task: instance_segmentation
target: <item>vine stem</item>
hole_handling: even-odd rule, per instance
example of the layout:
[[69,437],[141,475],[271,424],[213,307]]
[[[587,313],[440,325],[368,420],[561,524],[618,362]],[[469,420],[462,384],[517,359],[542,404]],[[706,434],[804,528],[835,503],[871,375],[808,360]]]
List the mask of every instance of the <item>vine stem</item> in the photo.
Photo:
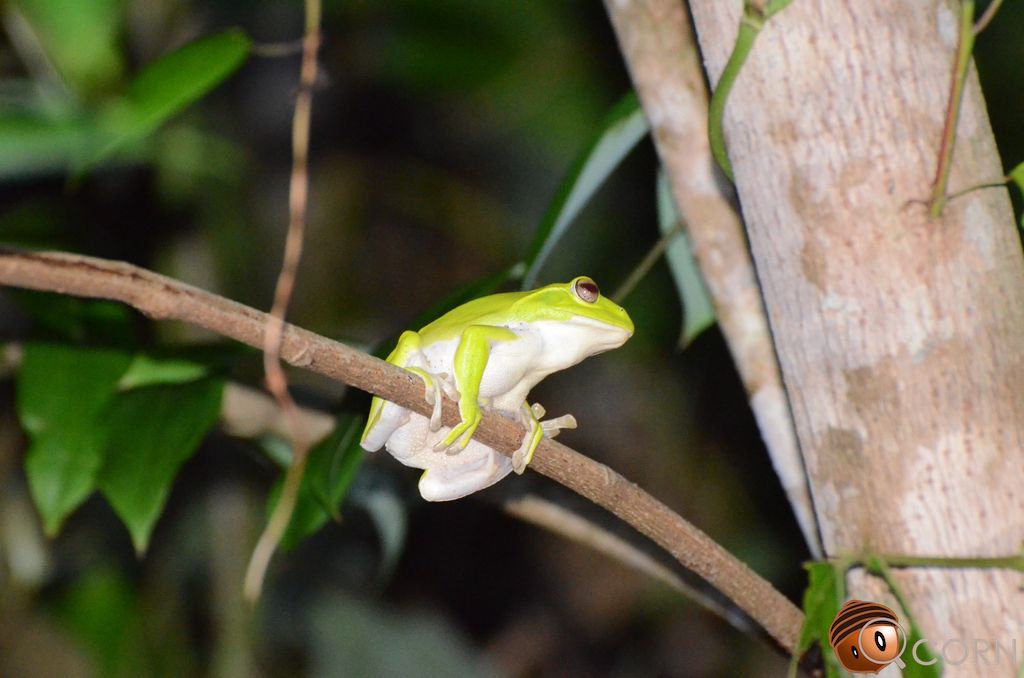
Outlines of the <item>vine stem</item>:
[[952,163],[956,132],[964,89],[976,34],[974,23],[974,0],[963,0],[960,9],[959,36],[954,67],[935,176],[930,201],[929,215],[933,218],[937,218],[941,215],[947,200],[946,192]]
[[974,25],[972,30],[975,37],[976,36],[986,29],[1001,6],[1004,0],[992,0],[983,14]]
[[712,93],[709,105],[709,125],[708,132],[712,154],[720,169],[730,181],[735,181],[732,168],[725,145],[724,132],[724,111],[728,96],[743,65],[747,58],[764,23],[763,15],[747,4],[741,19],[735,45],[718,82]]
[[302,254],[307,212],[309,187],[308,155],[313,91],[317,74],[317,58],[320,42],[321,0],[305,0],[305,34],[302,42],[303,52],[300,74],[300,86],[296,99],[292,127],[292,167],[289,190],[289,221],[282,264],[276,285],[273,305],[264,339],[264,369],[268,389],[278,402],[289,424],[293,454],[277,504],[253,551],[244,581],[244,596],[251,604],[258,600],[270,560],[291,520],[301,486],[310,444],[299,410],[288,390],[287,378],[280,362],[281,346],[284,324]]
[[646,275],[664,253],[675,238],[683,234],[683,225],[681,219],[669,230],[664,233],[655,243],[610,298],[617,303],[621,303],[633,290],[636,286]]
[[735,182],[732,168],[726,148],[724,136],[724,112],[727,99],[736,80],[756,40],[766,21],[786,7],[792,0],[747,0],[744,5],[736,40],[732,51],[712,94],[709,105],[708,132],[712,154],[719,167],[730,181]]
[[830,559],[845,570],[861,566],[871,568],[872,564],[880,560],[893,568],[937,568],[966,569],[970,568],[981,569],[1008,569],[1024,572],[1024,554],[995,557],[944,557],[901,555],[887,555],[862,554],[842,556]]

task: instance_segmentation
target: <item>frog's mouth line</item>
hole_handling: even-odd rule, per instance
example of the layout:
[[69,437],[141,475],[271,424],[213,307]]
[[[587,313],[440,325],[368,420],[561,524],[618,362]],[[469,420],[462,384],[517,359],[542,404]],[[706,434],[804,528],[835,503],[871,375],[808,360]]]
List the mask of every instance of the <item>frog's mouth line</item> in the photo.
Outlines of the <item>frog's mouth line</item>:
[[598,355],[621,346],[633,335],[633,331],[588,317],[584,316],[573,316],[570,321],[571,323],[593,328],[602,334],[602,338],[607,337],[607,341],[597,342],[596,351],[590,353],[591,356]]

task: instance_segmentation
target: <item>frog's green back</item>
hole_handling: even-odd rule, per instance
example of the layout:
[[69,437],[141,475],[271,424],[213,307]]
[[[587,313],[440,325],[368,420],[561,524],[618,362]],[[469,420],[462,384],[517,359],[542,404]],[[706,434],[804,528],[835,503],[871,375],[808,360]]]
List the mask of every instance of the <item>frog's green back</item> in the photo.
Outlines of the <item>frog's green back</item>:
[[[467,328],[472,325],[503,326],[513,322],[568,321],[577,316],[585,317],[633,332],[633,323],[624,309],[605,297],[599,295],[596,284],[589,278],[581,276],[567,283],[555,283],[529,291],[494,294],[470,301],[450,311],[417,332],[425,345],[458,337]],[[585,300],[577,294],[576,285],[582,283],[588,285],[593,298]]]
[[422,328],[418,333],[426,344],[458,337],[465,328],[474,324],[497,325],[509,320],[509,310],[514,303],[533,292],[510,292],[490,295],[469,301],[451,310]]

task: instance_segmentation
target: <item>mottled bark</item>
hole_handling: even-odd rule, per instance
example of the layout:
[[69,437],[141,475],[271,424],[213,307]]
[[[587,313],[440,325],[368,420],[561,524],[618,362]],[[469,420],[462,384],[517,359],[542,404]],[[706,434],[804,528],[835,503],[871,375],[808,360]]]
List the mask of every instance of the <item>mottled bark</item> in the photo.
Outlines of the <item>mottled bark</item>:
[[[1024,261],[1006,190],[986,189],[949,202],[941,219],[929,219],[924,205],[935,169],[956,44],[956,17],[951,3],[920,0],[912,2],[797,0],[766,24],[726,106],[725,132],[751,246],[809,474],[825,550],[831,554],[862,550],[936,556],[993,556],[1018,552],[1024,537]],[[933,647],[953,638],[1019,641],[1024,615],[1020,575],[1008,571],[907,569],[897,579]],[[971,69],[958,130],[950,191],[995,180],[1003,174],[976,76]],[[691,7],[711,82],[718,80],[737,32],[741,2],[694,0]],[[1011,663],[986,664],[971,659],[947,668],[947,675],[1015,675]],[[851,579],[852,595],[878,599],[884,595],[878,582],[857,575]]]

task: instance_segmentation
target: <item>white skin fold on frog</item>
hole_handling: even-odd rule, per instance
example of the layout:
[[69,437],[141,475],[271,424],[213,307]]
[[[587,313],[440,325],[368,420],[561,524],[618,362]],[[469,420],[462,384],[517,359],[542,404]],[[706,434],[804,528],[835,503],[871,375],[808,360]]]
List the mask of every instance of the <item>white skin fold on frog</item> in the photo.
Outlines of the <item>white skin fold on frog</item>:
[[[455,325],[443,326],[446,316],[436,322],[451,335],[428,343],[433,325],[428,325],[419,333],[406,333],[388,360],[433,380],[427,392],[443,392],[458,401],[463,390],[477,391],[476,402],[485,409],[495,410],[530,427],[544,411],[536,405],[531,416],[526,400],[529,391],[547,375],[572,366],[590,356],[621,346],[633,333],[633,325],[623,309],[602,297],[588,306],[572,296],[545,296],[535,308],[522,309],[523,302],[535,303],[530,293],[513,293],[476,300],[490,305],[488,315],[477,315],[469,304],[455,310],[466,309]],[[402,464],[426,470],[418,483],[422,497],[430,502],[457,499],[495,484],[514,470],[521,472],[533,451],[531,447],[517,469],[511,458],[471,438],[459,449],[460,436],[446,445],[452,428],[432,425],[430,419],[389,402],[376,400],[361,445],[372,452],[383,446]],[[459,354],[461,344],[472,341],[473,332],[491,337],[477,345],[482,351],[469,360]],[[537,425],[547,437],[576,424],[569,416]],[[585,281],[592,285],[597,298],[596,286],[588,278],[578,278],[571,283],[551,286],[534,292],[550,289],[565,294]],[[505,322],[496,323],[506,302],[511,310]],[[471,382],[460,387],[459,370],[467,382],[478,379],[478,391]],[[578,309],[599,317],[571,313]],[[550,319],[552,308],[562,316]]]

